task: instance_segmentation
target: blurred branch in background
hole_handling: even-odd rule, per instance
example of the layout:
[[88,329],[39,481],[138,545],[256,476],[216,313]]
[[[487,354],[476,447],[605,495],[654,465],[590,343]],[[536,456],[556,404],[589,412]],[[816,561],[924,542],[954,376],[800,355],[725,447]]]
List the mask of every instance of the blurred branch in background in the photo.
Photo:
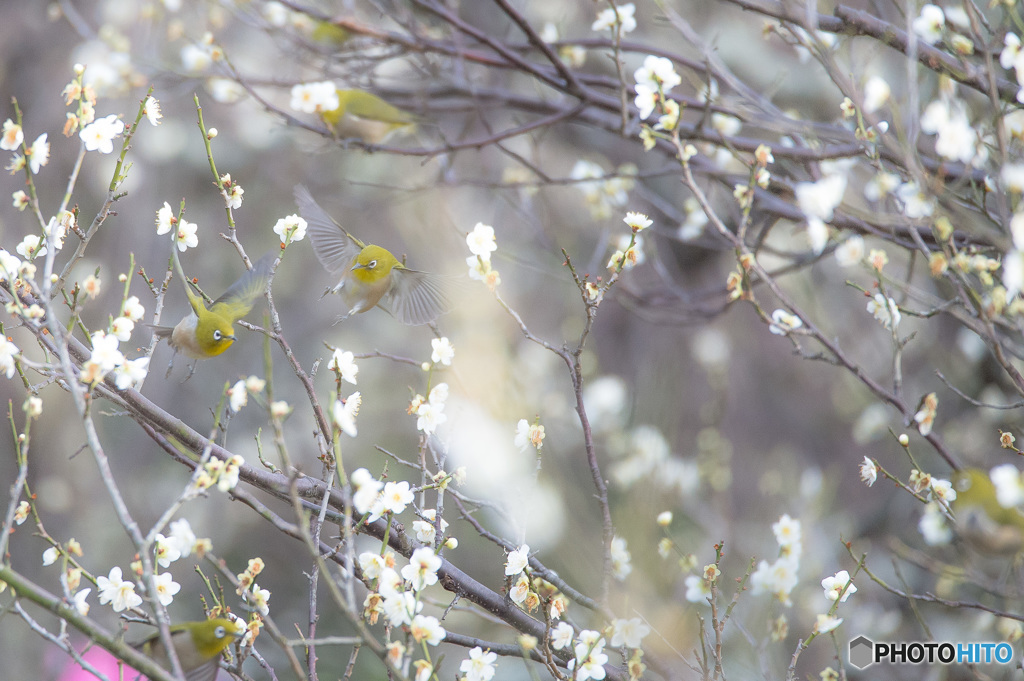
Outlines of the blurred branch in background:
[[[988,640],[1020,647],[1024,484],[1014,432],[1020,428],[1024,246],[1024,59],[1015,4],[709,2],[216,2],[95,0],[0,12],[11,105],[2,130],[14,202],[0,213],[0,364],[11,429],[0,553],[0,654],[12,678],[121,678],[126,663],[157,679],[267,678],[536,679],[842,678],[861,667],[848,641]],[[963,666],[963,674],[989,679],[991,667]]]

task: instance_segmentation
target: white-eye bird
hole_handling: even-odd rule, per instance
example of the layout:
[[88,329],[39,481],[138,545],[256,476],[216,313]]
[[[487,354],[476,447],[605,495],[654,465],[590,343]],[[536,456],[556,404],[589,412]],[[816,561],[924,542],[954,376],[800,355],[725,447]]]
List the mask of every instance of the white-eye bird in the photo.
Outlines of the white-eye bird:
[[1020,553],[1024,547],[1024,515],[1016,506],[1004,507],[1000,504],[996,488],[988,472],[975,468],[956,470],[951,478],[958,496],[951,505],[956,518],[956,531],[973,548],[982,554],[1010,556]]
[[181,267],[176,250],[172,254],[174,266],[183,282],[192,310],[175,326],[153,326],[154,334],[161,338],[167,338],[173,349],[197,360],[217,356],[229,348],[236,339],[233,324],[248,313],[265,290],[274,258],[273,254],[265,255],[249,270],[208,307],[202,297],[193,291]]
[[[222,653],[240,634],[234,622],[225,618],[217,618],[202,621],[181,623],[170,627],[171,639],[178,659],[187,681],[213,681],[217,674]],[[161,666],[170,671],[172,666],[158,631],[134,646]]]
[[325,212],[314,200],[304,186],[298,184],[293,191],[302,217],[307,221],[310,239],[315,253],[323,267],[331,274],[340,276],[338,283],[327,289],[325,293],[339,293],[348,311],[338,321],[350,315],[363,312],[377,306],[389,312],[404,324],[419,325],[433,322],[450,307],[439,276],[407,268],[392,253],[381,247],[363,242],[352,235]]
[[412,128],[416,123],[416,118],[411,114],[390,104],[374,94],[359,89],[336,89],[339,102],[339,106],[335,109],[321,113],[321,118],[339,138],[357,138],[369,144],[380,144],[397,131]]

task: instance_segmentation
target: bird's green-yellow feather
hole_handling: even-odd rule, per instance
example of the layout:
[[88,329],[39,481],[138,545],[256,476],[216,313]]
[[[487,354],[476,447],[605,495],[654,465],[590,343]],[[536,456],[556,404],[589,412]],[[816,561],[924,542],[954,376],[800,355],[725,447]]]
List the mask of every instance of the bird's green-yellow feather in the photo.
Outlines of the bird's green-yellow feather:
[[252,308],[257,300],[265,291],[274,258],[274,254],[267,254],[254,264],[253,268],[249,270],[237,281],[228,288],[210,307],[210,312],[229,320],[232,324],[246,315]]
[[[176,655],[188,681],[213,681],[216,675],[220,655],[240,634],[234,622],[224,617],[207,620],[181,623],[170,627],[171,637]],[[170,660],[158,632],[134,646],[165,668],[171,670]]]
[[310,238],[315,254],[325,269],[331,274],[340,275],[340,281],[328,290],[341,296],[347,308],[345,316],[366,311],[376,306],[383,308],[404,324],[417,325],[433,322],[450,307],[440,277],[406,267],[392,253],[380,246],[365,243],[349,233],[318,205],[305,187],[299,185],[294,188],[295,199],[303,218],[307,221]]
[[999,502],[995,486],[986,470],[969,468],[954,472],[952,480],[958,496],[951,505],[955,515],[958,534],[969,544],[982,553],[1000,555],[1012,555],[1024,549],[1024,515],[1015,507],[1005,508]]
[[223,353],[235,340],[233,324],[250,311],[258,297],[263,294],[269,278],[274,258],[273,254],[268,254],[263,257],[208,308],[201,296],[194,292],[182,268],[176,250],[172,254],[173,265],[185,287],[192,312],[174,327],[153,327],[157,336],[167,338],[174,349],[196,359],[210,358]]
[[362,90],[354,89],[343,90],[339,89],[337,92],[343,112],[366,119],[400,126],[414,124],[417,119],[411,114],[390,104],[381,98],[373,94]]
[[417,120],[415,116],[390,104],[374,94],[356,89],[336,89],[340,105],[335,109],[322,112],[320,117],[338,135],[345,138],[358,138],[370,144],[379,144],[396,131],[414,126]]

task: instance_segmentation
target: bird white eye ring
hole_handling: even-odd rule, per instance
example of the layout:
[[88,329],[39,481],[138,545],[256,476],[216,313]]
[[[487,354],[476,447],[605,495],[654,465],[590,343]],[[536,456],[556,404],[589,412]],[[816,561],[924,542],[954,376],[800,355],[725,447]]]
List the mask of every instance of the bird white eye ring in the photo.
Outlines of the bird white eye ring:
[[367,267],[370,269],[374,269],[376,266],[377,262],[376,260],[372,260],[368,263]]
[[213,335],[214,339],[218,341],[222,339],[222,335],[220,330],[219,329],[214,331]]
[[216,638],[223,638],[226,634],[226,629],[222,626],[217,626],[214,632]]

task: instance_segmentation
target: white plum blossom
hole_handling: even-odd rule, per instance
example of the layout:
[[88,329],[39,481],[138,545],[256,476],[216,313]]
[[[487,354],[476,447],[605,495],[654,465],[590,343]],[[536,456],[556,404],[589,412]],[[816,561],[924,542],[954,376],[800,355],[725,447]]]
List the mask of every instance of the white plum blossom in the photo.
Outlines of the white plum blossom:
[[170,573],[162,573],[155,576],[157,596],[162,605],[167,606],[171,604],[175,595],[179,592],[181,588],[179,584],[174,582]]
[[357,385],[357,376],[359,368],[355,362],[354,353],[348,351],[344,351],[340,348],[336,348],[333,353],[328,365],[329,370],[337,372],[341,380],[346,381],[354,385]]
[[848,571],[842,570],[830,577],[827,577],[821,581],[821,585],[824,590],[826,598],[832,601],[836,601],[845,602],[851,595],[857,591],[857,587],[852,583]]
[[413,502],[414,496],[407,481],[390,481],[384,485],[382,496],[383,506],[384,510],[397,514],[401,514],[409,504]]
[[811,216],[807,218],[807,235],[812,251],[817,255],[823,253],[828,242],[829,237],[829,233],[827,225],[821,218]]
[[[416,642],[424,642],[432,646],[437,646],[446,636],[446,631],[434,616],[416,615],[413,619],[410,625],[410,632]],[[428,673],[425,678],[430,678]]]
[[490,651],[485,653],[481,647],[477,646],[469,651],[469,658],[462,661],[459,668],[461,672],[465,674],[464,681],[489,681],[494,677],[495,671],[495,663],[497,659],[497,653]]
[[999,505],[1004,508],[1012,508],[1024,504],[1024,479],[1021,472],[1012,464],[1007,463],[993,468],[989,471],[989,476],[995,488],[996,499]]
[[928,217],[935,211],[936,199],[928,194],[915,182],[908,182],[900,185],[896,190],[896,195],[903,205],[903,213],[909,218],[914,219]]
[[864,111],[867,113],[872,113],[882,108],[888,100],[891,94],[891,89],[887,81],[879,76],[875,75],[870,78],[865,85],[864,90]]
[[181,48],[180,56],[184,69],[189,72],[194,73],[204,71],[213,63],[213,56],[209,46],[190,43]]
[[91,335],[92,351],[89,361],[95,362],[104,373],[111,371],[116,367],[124,363],[125,359],[123,355],[118,349],[118,339],[114,336],[101,331],[97,331]]
[[552,647],[556,650],[560,650],[571,645],[575,633],[572,626],[565,622],[561,622],[551,631]]
[[356,488],[353,497],[353,505],[358,513],[363,514],[370,512],[380,496],[381,491],[383,487],[383,483],[376,479],[364,468],[359,468],[350,475],[350,482]]
[[418,403],[414,412],[417,416],[417,429],[427,435],[431,434],[443,423],[447,420],[447,415],[443,411],[449,392],[447,383],[440,383],[429,392],[427,400],[423,400],[421,396],[418,396]]
[[867,486],[871,487],[877,479],[878,470],[876,465],[869,457],[865,456],[863,461],[860,466],[860,473],[861,479]]
[[815,631],[820,634],[831,632],[843,623],[844,619],[834,617],[827,614],[818,614],[816,618]]
[[651,629],[640,617],[628,619],[617,619],[612,622],[613,633],[611,639],[611,646],[617,648],[621,646],[625,646],[629,648],[639,648],[644,637],[650,633]]
[[0,336],[0,372],[4,372],[8,379],[12,378],[16,369],[16,364],[14,359],[20,352],[18,346],[4,337]]
[[17,278],[20,269],[22,265],[21,260],[4,249],[0,248],[0,281],[4,281],[13,278]]
[[524,544],[509,553],[505,567],[505,575],[509,576],[513,576],[517,575],[524,570],[528,563],[529,548],[528,544]]
[[929,44],[936,44],[942,37],[942,32],[945,25],[945,14],[941,8],[933,4],[926,4],[922,8],[918,17],[913,20],[912,27],[913,31],[925,42]]
[[490,254],[496,250],[496,243],[494,227],[478,222],[474,227],[472,231],[467,234],[466,241],[471,253],[481,258],[486,261],[490,261]]
[[794,556],[783,556],[770,563],[764,560],[760,561],[757,568],[751,576],[751,585],[753,594],[769,593],[776,597],[781,603],[788,605],[790,601],[790,594],[792,590],[798,584],[798,563]]
[[50,145],[47,140],[48,133],[43,133],[36,138],[27,152],[27,157],[30,169],[33,174],[38,174],[42,166],[46,165],[49,159],[50,149]]
[[455,352],[451,343],[447,337],[431,339],[432,352],[431,357],[431,361],[436,364],[440,363],[445,366],[450,366],[454,357]]
[[949,544],[952,540],[953,533],[940,506],[937,502],[929,502],[926,506],[918,525],[919,530],[926,544],[930,546],[937,546]]
[[135,325],[133,321],[126,317],[118,317],[111,322],[111,333],[121,342],[127,342],[130,338]]
[[706,603],[707,598],[711,596],[711,584],[701,576],[691,575],[685,579],[686,590],[685,595],[686,600],[693,603]]
[[87,616],[91,606],[86,601],[86,599],[93,589],[90,588],[86,588],[78,591],[73,595],[73,608],[83,617]]
[[649,84],[656,87],[660,84],[665,93],[681,83],[682,79],[675,71],[672,61],[666,58],[653,56],[646,56],[642,66],[634,72],[634,78],[637,83]]
[[939,99],[929,104],[922,115],[920,123],[922,131],[936,135],[935,150],[941,156],[949,160],[968,163],[978,154],[978,136],[967,117],[962,105],[956,105]]
[[335,84],[331,81],[323,81],[296,85],[292,87],[290,105],[292,109],[304,113],[321,113],[335,110],[339,108],[340,102]]
[[378,553],[370,552],[363,552],[358,557],[358,561],[360,569],[366,579],[375,579],[379,578],[386,566],[385,562],[385,558]]
[[[436,513],[436,509],[426,509],[421,513],[426,520],[418,519],[413,522],[413,528],[419,541],[431,545],[435,542],[437,529],[435,525]],[[449,523],[442,518],[440,524],[440,529],[443,534],[447,530]]]
[[841,174],[833,174],[825,177],[815,182],[799,182],[794,189],[800,210],[808,217],[814,217],[826,222],[832,220],[835,208],[841,203],[847,184],[846,176]]
[[442,559],[436,555],[432,549],[426,547],[422,547],[415,550],[410,558],[410,563],[401,569],[401,576],[409,582],[415,591],[419,591],[426,587],[437,583],[438,579],[437,572],[442,566]]
[[385,615],[392,626],[411,625],[412,618],[422,607],[422,602],[417,601],[415,595],[411,592],[398,592],[385,597],[382,607]]
[[538,452],[542,449],[545,436],[545,427],[538,423],[531,423],[524,419],[520,419],[517,424],[516,433],[514,440],[514,445],[521,451],[525,451],[528,447],[533,446]]
[[612,539],[610,547],[610,553],[612,565],[612,574],[618,581],[624,581],[626,577],[632,571],[631,560],[631,555],[627,548],[626,539],[617,536]]
[[865,256],[866,252],[864,239],[859,235],[853,235],[838,245],[835,249],[834,253],[838,266],[846,268],[851,267],[859,264]]
[[247,404],[248,392],[244,380],[240,379],[228,389],[227,393],[229,400],[229,407],[232,413],[236,413]]
[[783,514],[777,522],[772,525],[772,530],[778,544],[782,547],[794,547],[800,545],[802,536],[802,527],[800,521],[792,518],[787,514]]
[[115,383],[118,389],[124,390],[133,387],[137,388],[144,380],[148,373],[148,366],[151,358],[143,356],[132,360],[127,360],[114,369]]
[[30,234],[25,236],[21,242],[16,247],[16,252],[27,260],[32,260],[38,257],[44,256],[47,252],[47,248],[39,235],[35,234]]
[[867,309],[886,329],[894,329],[899,323],[901,319],[901,315],[898,306],[894,300],[885,296],[878,292],[867,304]]
[[628,3],[616,7],[603,9],[598,15],[596,21],[591,25],[591,30],[598,31],[615,28],[617,24],[621,26],[621,32],[624,34],[635,30],[637,24],[634,16],[635,12],[635,3]]
[[186,557],[192,554],[194,548],[197,542],[197,538],[191,528],[189,521],[185,518],[181,518],[170,523],[169,529],[170,533],[167,538],[168,543],[173,543],[176,547],[181,557]]
[[783,309],[776,309],[772,314],[772,322],[769,326],[769,331],[774,334],[779,335],[786,335],[793,330],[802,327],[803,323],[801,319]]
[[125,130],[124,122],[118,119],[114,113],[103,118],[97,119],[82,129],[79,135],[84,144],[87,151],[98,151],[102,154],[110,154],[113,150],[113,140]]
[[273,231],[279,236],[282,244],[286,244],[300,241],[305,237],[307,229],[307,223],[305,219],[296,214],[292,214],[284,218],[279,219],[275,224]]
[[138,322],[145,316],[145,308],[141,305],[138,296],[131,296],[125,301],[124,308],[124,316],[133,322]]
[[163,116],[160,107],[159,101],[152,96],[148,96],[143,105],[145,115],[150,124],[157,127],[160,123],[160,120]]
[[197,233],[198,225],[187,221],[182,218],[178,223],[175,238],[175,242],[177,247],[180,252],[184,252],[189,248],[194,248],[198,246],[198,238]]
[[111,603],[114,611],[118,612],[141,605],[143,600],[135,591],[135,585],[131,582],[122,579],[122,573],[121,568],[116,566],[110,569],[108,576],[97,576],[97,587],[99,591],[99,604]]
[[15,151],[23,144],[24,136],[22,126],[15,123],[12,119],[8,118],[3,124],[2,133],[2,137],[0,137],[0,149],[11,151]]
[[336,424],[340,430],[351,437],[357,437],[357,426],[355,420],[361,406],[362,399],[360,391],[356,391],[350,395],[344,400],[336,400],[332,409],[332,415]]

